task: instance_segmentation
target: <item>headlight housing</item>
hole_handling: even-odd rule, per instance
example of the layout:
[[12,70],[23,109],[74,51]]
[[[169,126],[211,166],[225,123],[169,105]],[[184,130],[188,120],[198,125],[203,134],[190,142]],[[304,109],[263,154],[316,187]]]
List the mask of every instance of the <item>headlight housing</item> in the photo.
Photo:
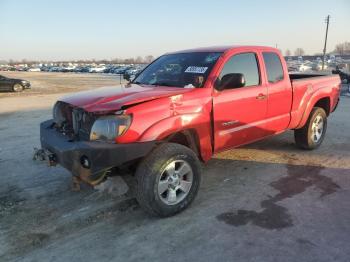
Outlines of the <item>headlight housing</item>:
[[129,127],[131,123],[131,115],[110,115],[108,116],[103,116],[98,118],[94,123],[91,129],[90,136],[90,141],[101,141],[114,142],[116,138],[122,135],[126,132]]
[[65,118],[62,111],[62,106],[63,106],[60,101],[56,102],[53,108],[53,119],[56,124],[61,127],[61,126],[65,120]]

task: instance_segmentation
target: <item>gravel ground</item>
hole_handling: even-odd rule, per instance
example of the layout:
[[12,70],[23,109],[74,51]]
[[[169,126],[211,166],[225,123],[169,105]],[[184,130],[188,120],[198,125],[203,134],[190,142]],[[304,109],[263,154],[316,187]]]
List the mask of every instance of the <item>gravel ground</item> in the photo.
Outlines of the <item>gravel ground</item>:
[[[78,192],[71,191],[71,175],[61,167],[49,168],[44,163],[32,161],[33,147],[39,146],[39,122],[50,118],[52,105],[61,94],[48,94],[50,89],[39,93],[1,94],[0,101],[0,261],[241,261],[350,261],[350,206],[349,202],[350,194],[350,98],[344,95],[336,112],[329,118],[327,135],[323,145],[316,151],[300,151],[293,146],[293,132],[288,132],[264,141],[216,155],[209,163],[203,166],[203,180],[199,194],[190,208],[177,216],[165,219],[152,218],[143,213],[130,192],[125,194],[125,183],[117,176],[95,189],[85,186]],[[46,74],[33,73],[32,78],[41,83],[57,79],[46,80]],[[92,86],[98,82],[99,75],[92,75]],[[72,86],[80,82],[71,74]],[[106,82],[105,76],[99,76]]]

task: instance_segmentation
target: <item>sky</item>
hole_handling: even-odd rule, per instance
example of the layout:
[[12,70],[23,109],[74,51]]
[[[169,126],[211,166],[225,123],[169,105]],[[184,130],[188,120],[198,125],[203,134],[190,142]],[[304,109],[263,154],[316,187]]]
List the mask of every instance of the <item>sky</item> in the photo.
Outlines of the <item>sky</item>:
[[278,47],[284,52],[289,48],[292,52],[299,47],[303,48],[307,54],[321,53],[323,48],[326,25],[324,21],[326,16],[331,15],[327,50],[333,50],[336,44],[350,40],[350,0],[274,0],[215,1],[197,0],[126,0],[120,1],[114,0],[54,0],[0,0],[0,60],[15,59],[56,60],[98,59],[126,58],[149,55],[158,56],[166,52],[197,47],[221,45],[264,45]]

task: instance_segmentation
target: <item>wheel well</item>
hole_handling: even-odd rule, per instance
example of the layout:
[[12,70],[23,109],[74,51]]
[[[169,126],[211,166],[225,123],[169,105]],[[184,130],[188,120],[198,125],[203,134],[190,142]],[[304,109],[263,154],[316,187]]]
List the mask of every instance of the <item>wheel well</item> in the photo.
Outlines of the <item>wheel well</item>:
[[326,98],[323,98],[319,100],[318,101],[314,106],[315,107],[319,107],[324,109],[327,115],[328,116],[330,112],[330,98],[328,97],[324,97]]
[[165,139],[168,142],[177,143],[185,146],[189,148],[194,151],[196,155],[200,158],[201,158],[199,148],[199,141],[197,133],[193,130],[184,130],[173,134],[169,136]]

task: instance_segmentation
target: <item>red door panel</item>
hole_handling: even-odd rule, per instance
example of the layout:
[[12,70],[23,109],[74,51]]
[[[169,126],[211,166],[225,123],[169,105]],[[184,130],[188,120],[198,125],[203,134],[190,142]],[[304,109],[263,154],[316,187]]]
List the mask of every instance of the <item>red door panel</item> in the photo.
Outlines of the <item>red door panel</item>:
[[214,89],[213,96],[214,137],[214,151],[217,152],[229,148],[234,147],[257,140],[267,135],[265,128],[265,122],[267,107],[267,88],[264,84],[264,74],[261,74],[260,57],[258,53],[250,51],[229,54],[225,57],[220,70],[218,70],[217,78],[216,82],[220,90],[220,84],[222,79],[228,79],[223,77],[232,74],[239,74],[243,75],[245,81],[244,86],[238,88],[234,86],[223,86],[228,89],[220,91]]
[[266,116],[267,102],[267,88],[262,86],[254,86],[252,87],[248,87],[230,90],[225,90],[220,92],[216,91],[213,98],[214,114],[214,130],[215,152],[217,152],[228,148],[233,147],[253,141],[268,135],[266,133],[264,120]]
[[292,89],[290,81],[288,75],[284,72],[288,72],[287,69],[286,64],[281,62],[285,60],[283,60],[278,53],[269,51],[270,52],[262,52],[262,54],[266,76],[266,81],[268,85],[268,104],[266,120],[266,128],[272,133],[277,133],[285,130],[289,126],[290,118],[290,114],[292,102]]

